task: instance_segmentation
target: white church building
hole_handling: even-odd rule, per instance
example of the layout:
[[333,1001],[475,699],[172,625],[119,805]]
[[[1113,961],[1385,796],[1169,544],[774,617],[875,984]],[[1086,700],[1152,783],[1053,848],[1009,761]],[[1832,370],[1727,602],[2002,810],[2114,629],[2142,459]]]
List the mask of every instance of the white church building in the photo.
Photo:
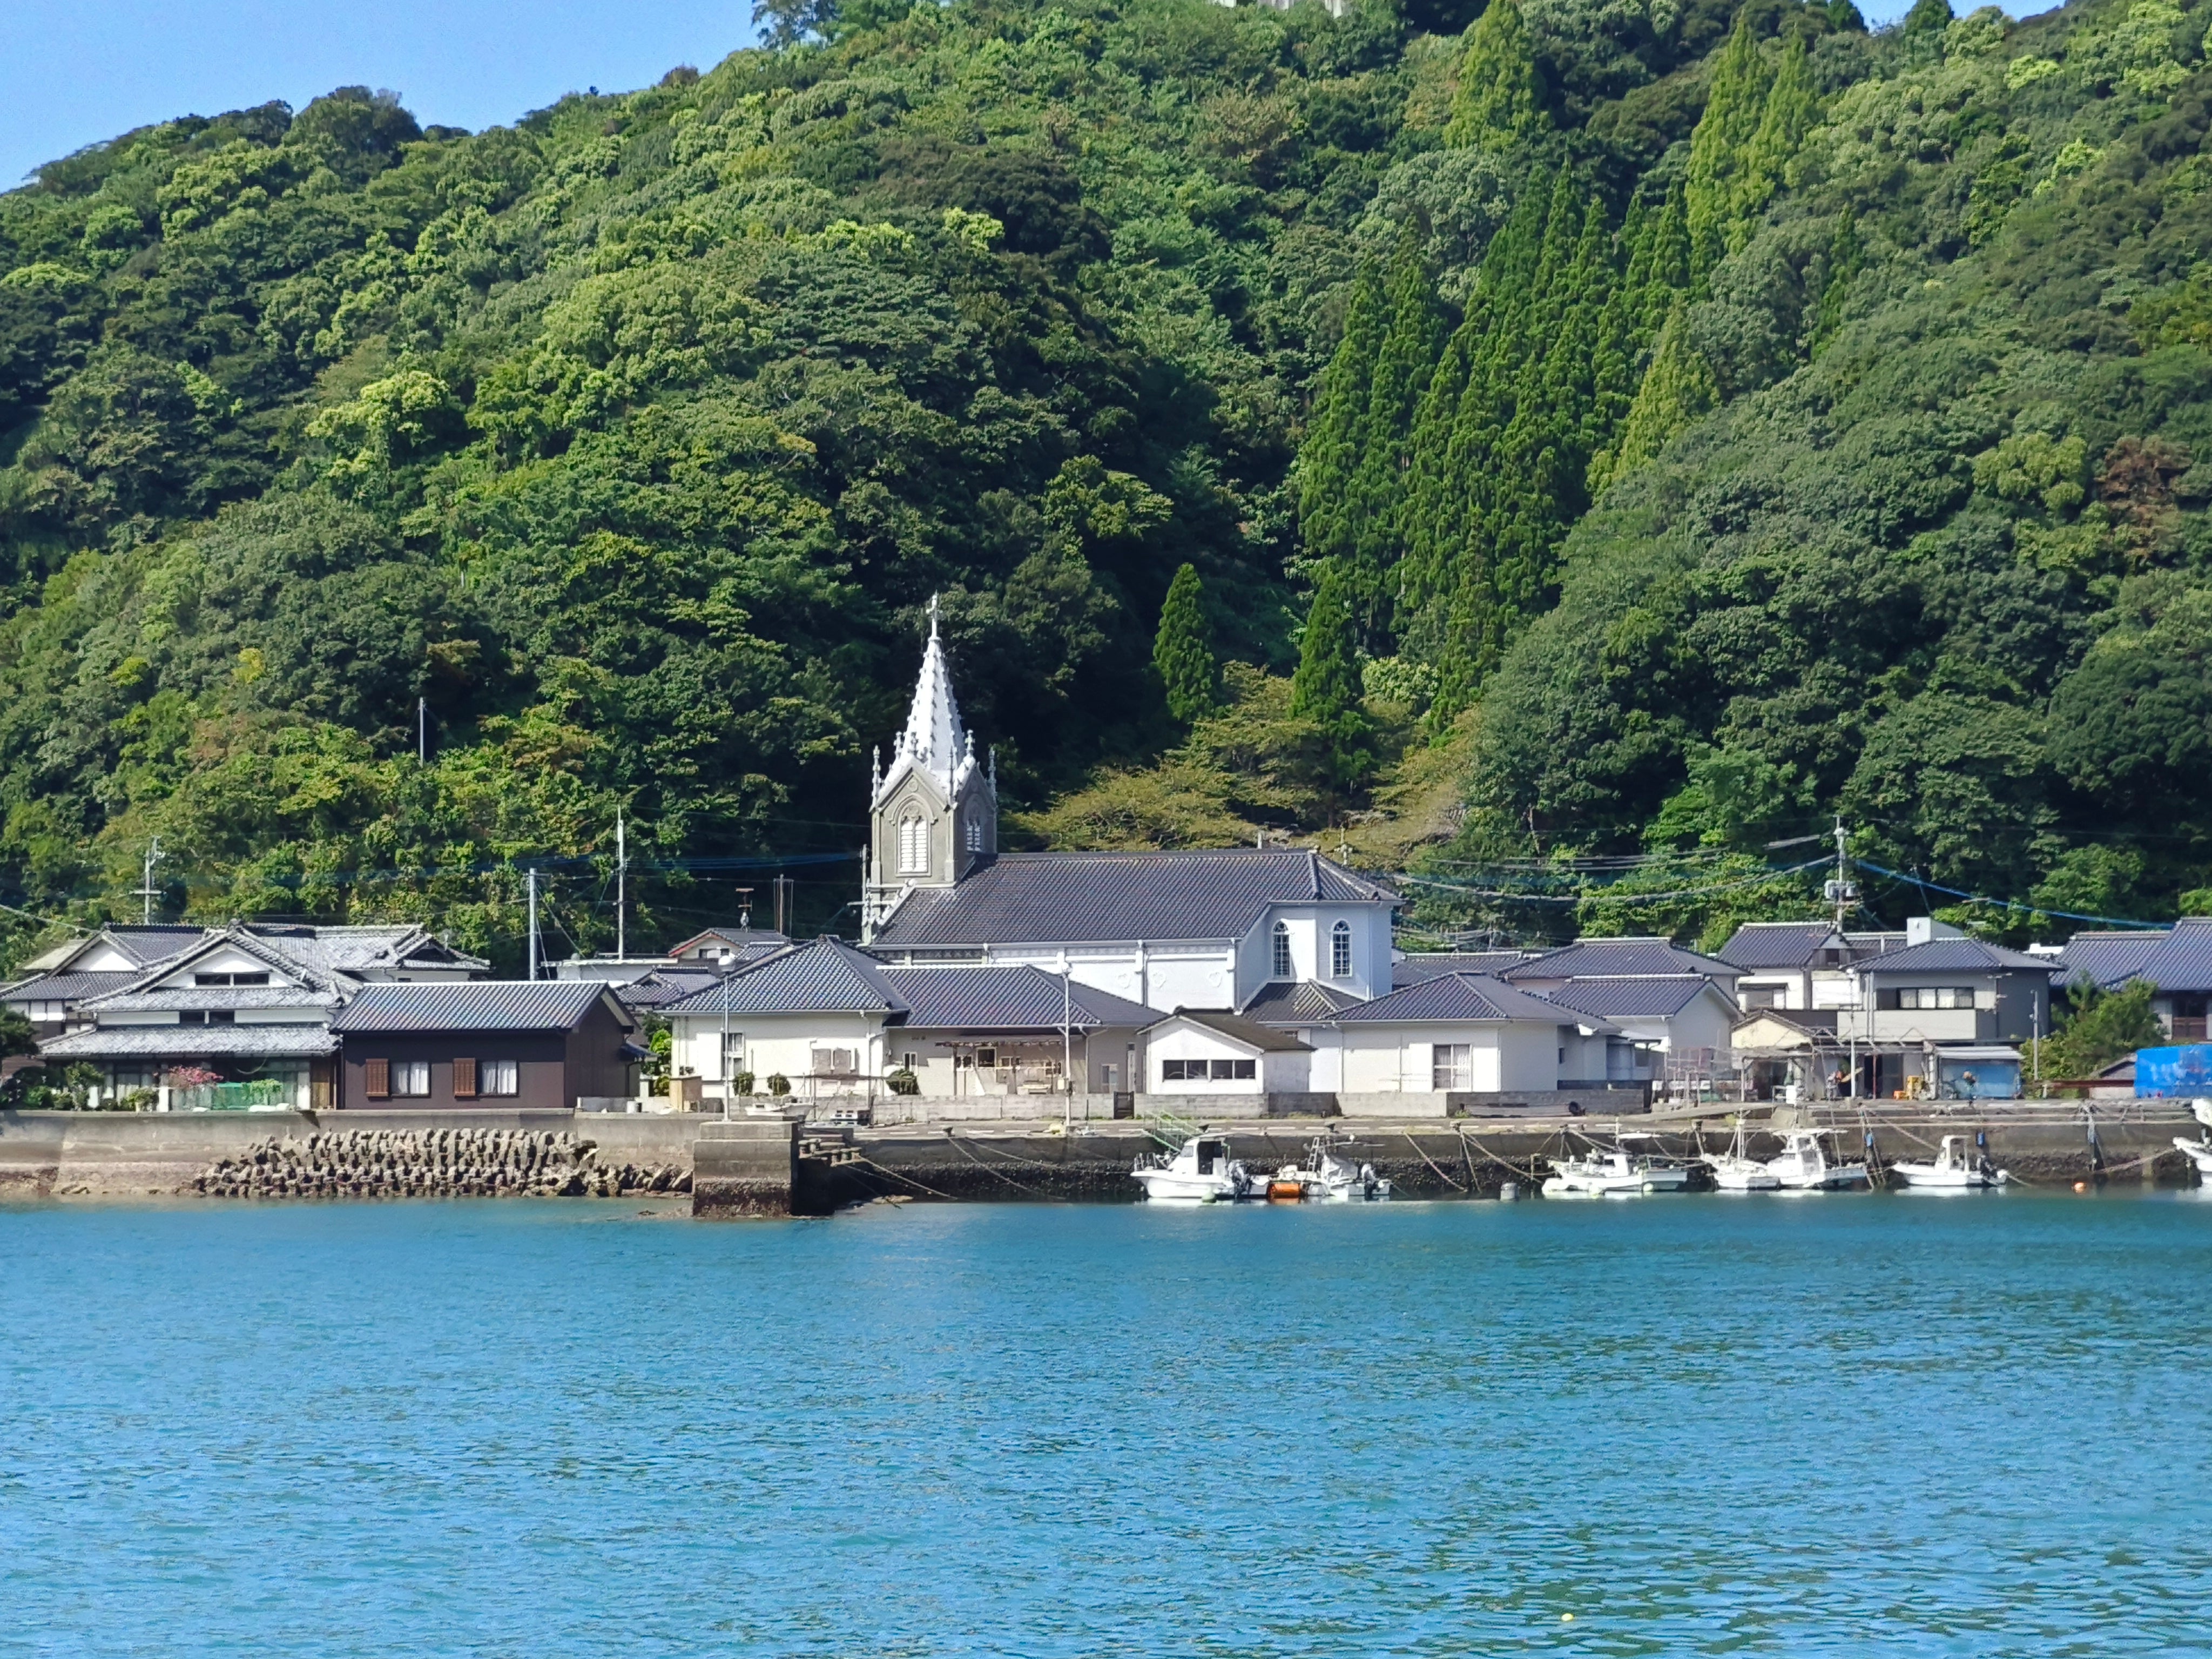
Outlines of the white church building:
[[700,1078],[705,1097],[781,1087],[802,1098],[886,1092],[964,1102],[956,1115],[980,1112],[986,1097],[1060,1093],[1182,1096],[1195,1109],[1221,1110],[1240,1095],[1297,1108],[1439,1116],[1485,1096],[1544,1094],[1607,1075],[1603,1055],[1622,1036],[1613,1024],[1464,966],[1402,977],[1391,929],[1398,897],[1389,888],[1312,850],[1262,847],[1182,851],[1000,853],[995,767],[963,722],[933,606],[912,709],[884,766],[879,751],[872,771],[860,947],[823,938],[737,964],[719,981],[667,1006],[678,1070]]

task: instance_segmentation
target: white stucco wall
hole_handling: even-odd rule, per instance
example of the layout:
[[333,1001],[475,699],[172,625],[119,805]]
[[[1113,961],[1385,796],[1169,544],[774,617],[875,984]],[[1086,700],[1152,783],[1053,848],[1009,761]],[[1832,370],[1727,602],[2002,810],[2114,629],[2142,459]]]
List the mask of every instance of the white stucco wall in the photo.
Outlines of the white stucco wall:
[[[1389,993],[1391,947],[1388,913],[1380,907],[1316,904],[1274,906],[1237,945],[1236,994],[1238,1006],[1273,979],[1273,945],[1274,923],[1279,919],[1285,924],[1290,942],[1294,980],[1318,981],[1367,1000]],[[1339,920],[1351,927],[1352,972],[1341,979],[1330,974],[1330,938]]]
[[1506,1080],[1508,1064],[1502,1038],[1510,1028],[1499,1024],[1358,1024],[1340,1027],[1343,1039],[1340,1091],[1349,1093],[1427,1093],[1432,1091],[1434,1044],[1467,1043],[1472,1050],[1469,1087],[1475,1091],[1495,1092],[1508,1087],[1542,1086]]
[[[1172,1022],[1153,1028],[1148,1036],[1145,1062],[1148,1092],[1256,1096],[1267,1092],[1304,1092],[1310,1087],[1311,1055],[1304,1052],[1261,1052],[1194,1023]],[[1164,1061],[1170,1060],[1253,1060],[1255,1075],[1249,1079],[1164,1079]]]

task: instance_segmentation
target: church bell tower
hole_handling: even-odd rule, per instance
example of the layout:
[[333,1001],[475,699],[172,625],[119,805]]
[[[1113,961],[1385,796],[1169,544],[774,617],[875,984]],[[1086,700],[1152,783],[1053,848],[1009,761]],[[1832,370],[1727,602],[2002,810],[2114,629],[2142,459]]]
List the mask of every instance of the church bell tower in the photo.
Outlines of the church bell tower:
[[886,770],[878,749],[872,766],[871,828],[861,908],[864,943],[913,889],[951,887],[997,850],[997,801],[994,763],[979,764],[973,737],[962,722],[939,635],[939,600],[933,595],[928,609],[930,629],[911,709]]

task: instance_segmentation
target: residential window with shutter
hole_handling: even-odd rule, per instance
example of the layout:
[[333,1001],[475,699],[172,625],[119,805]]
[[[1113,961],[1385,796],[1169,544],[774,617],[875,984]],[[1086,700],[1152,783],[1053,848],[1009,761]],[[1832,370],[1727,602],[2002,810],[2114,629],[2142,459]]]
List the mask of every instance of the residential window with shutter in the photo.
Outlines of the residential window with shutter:
[[366,1095],[371,1098],[388,1098],[391,1095],[389,1060],[374,1057],[364,1062],[364,1088]]
[[477,1096],[477,1061],[472,1057],[457,1057],[453,1063],[453,1094],[457,1098],[470,1098]]

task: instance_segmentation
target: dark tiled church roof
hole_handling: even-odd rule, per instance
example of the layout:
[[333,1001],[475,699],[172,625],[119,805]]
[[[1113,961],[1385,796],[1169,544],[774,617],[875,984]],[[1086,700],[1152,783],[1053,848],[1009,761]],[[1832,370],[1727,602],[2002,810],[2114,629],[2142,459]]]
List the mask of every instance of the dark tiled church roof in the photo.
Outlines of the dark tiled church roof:
[[1021,854],[1002,855],[981,865],[954,887],[916,890],[907,896],[870,941],[878,951],[963,945],[1235,939],[1248,934],[1272,905],[1316,902],[1394,902],[1388,890],[1310,851],[1279,848],[1237,848],[1185,852]]

